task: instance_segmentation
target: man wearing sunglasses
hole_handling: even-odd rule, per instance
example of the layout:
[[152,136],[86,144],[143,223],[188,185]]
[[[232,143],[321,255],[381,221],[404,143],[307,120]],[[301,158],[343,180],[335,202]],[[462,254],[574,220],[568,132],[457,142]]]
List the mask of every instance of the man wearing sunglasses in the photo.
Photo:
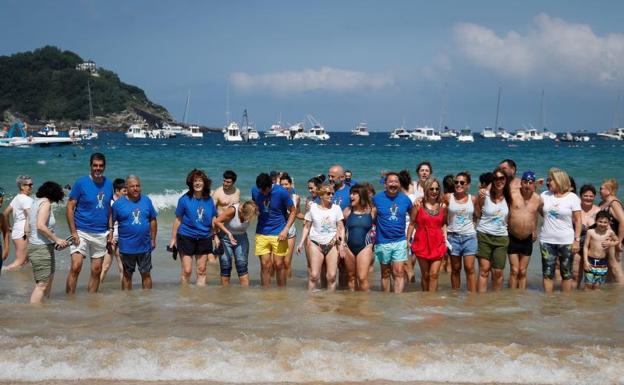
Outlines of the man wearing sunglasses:
[[525,171],[522,175],[520,185],[520,189],[511,189],[510,192],[511,201],[509,205],[508,228],[509,237],[508,256],[511,269],[509,279],[509,286],[513,289],[526,289],[527,277],[526,278],[527,270],[533,248],[533,243],[537,237],[537,224],[538,212],[542,201],[539,195],[535,191],[536,183],[536,175],[531,171]]

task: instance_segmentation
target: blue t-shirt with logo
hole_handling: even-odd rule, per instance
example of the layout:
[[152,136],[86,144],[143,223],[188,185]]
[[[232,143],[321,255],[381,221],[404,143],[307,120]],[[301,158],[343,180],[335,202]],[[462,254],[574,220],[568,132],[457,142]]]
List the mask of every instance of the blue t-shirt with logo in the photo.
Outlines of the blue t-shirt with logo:
[[147,196],[141,195],[137,201],[133,201],[124,196],[120,197],[112,206],[112,215],[113,221],[118,221],[119,249],[121,253],[132,254],[146,253],[152,250],[150,221],[156,218],[158,214],[153,206],[152,202]]
[[185,193],[178,201],[176,209],[176,216],[181,218],[181,223],[177,232],[184,236],[195,238],[206,238],[212,236],[212,221],[216,214],[216,208],[212,197],[204,198],[196,198]]
[[259,209],[259,214],[256,229],[256,233],[262,235],[278,235],[284,228],[286,224],[286,215],[288,208],[294,205],[289,193],[286,189],[278,185],[274,185],[267,195],[263,194],[254,186],[251,191],[253,200],[257,205]]
[[76,201],[76,207],[74,213],[74,221],[77,230],[93,233],[102,233],[108,231],[108,221],[110,213],[111,202],[113,195],[113,188],[112,183],[108,178],[104,177],[101,183],[97,183],[89,176],[82,176],[73,185],[68,198]]
[[340,206],[341,210],[344,210],[345,208],[350,206],[350,188],[345,184],[343,184],[342,188],[334,192],[333,198],[332,199],[332,203],[336,204]]
[[386,191],[382,191],[374,195],[373,202],[377,209],[376,228],[376,244],[382,244],[396,242],[406,240],[406,216],[412,208],[412,202],[404,193],[400,192],[395,196],[391,197],[387,195]]

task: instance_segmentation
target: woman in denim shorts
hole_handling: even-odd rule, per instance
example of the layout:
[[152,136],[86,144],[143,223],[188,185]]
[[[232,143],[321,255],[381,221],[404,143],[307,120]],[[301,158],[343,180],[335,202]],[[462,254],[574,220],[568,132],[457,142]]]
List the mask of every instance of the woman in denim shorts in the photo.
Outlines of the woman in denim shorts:
[[475,227],[474,218],[475,208],[478,204],[477,197],[468,194],[471,181],[471,175],[466,171],[462,171],[455,176],[453,181],[454,185],[454,193],[445,195],[445,202],[447,206],[447,239],[449,246],[449,254],[451,257],[451,285],[453,289],[459,289],[461,285],[461,280],[462,258],[466,277],[466,286],[468,291],[472,292],[476,292],[477,288],[477,280],[474,266],[475,258],[477,251],[477,237]]

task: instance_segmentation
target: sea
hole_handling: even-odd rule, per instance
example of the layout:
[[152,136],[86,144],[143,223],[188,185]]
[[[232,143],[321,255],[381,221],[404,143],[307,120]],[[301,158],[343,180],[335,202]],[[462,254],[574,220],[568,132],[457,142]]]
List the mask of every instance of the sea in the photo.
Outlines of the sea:
[[[166,140],[126,139],[122,133],[101,132],[99,139],[78,146],[0,149],[0,185],[6,190],[5,208],[17,191],[14,179],[21,174],[31,175],[36,187],[48,179],[67,185],[89,172],[89,156],[96,151],[107,155],[106,176],[114,178],[135,174],[141,178],[143,193],[150,197],[159,212],[157,246],[153,254],[153,291],[140,290],[139,277],[134,276],[134,291],[122,292],[114,265],[98,294],[87,294],[89,261],[85,262],[75,297],[66,297],[64,289],[70,259],[67,249],[58,253],[52,298],[40,306],[27,304],[34,283],[30,264],[15,272],[3,271],[0,277],[0,384],[31,383],[58,384],[267,384],[279,383],[306,384],[344,383],[361,384],[411,383],[420,384],[624,384],[624,288],[611,284],[597,292],[579,291],[546,295],[541,288],[541,262],[536,245],[529,268],[528,289],[475,295],[463,289],[452,292],[448,274],[442,273],[438,293],[422,293],[416,283],[408,284],[406,293],[399,295],[381,293],[378,264],[370,276],[373,287],[371,293],[307,291],[305,256],[293,255],[293,273],[286,288],[260,288],[258,258],[250,256],[251,288],[238,287],[234,272],[231,287],[220,287],[218,264],[209,264],[207,287],[179,285],[180,266],[165,249],[171,230],[177,198],[186,191],[185,177],[192,168],[204,169],[217,188],[224,170],[235,170],[243,199],[247,199],[258,172],[288,171],[301,195],[306,195],[306,181],[337,163],[352,171],[354,180],[371,182],[380,191],[383,187],[379,182],[381,170],[414,170],[419,161],[431,161],[435,177],[466,170],[472,174],[474,194],[479,174],[492,170],[504,158],[515,159],[520,173],[528,169],[545,178],[550,167],[560,167],[573,176],[578,187],[589,182],[598,187],[604,179],[613,177],[623,183],[622,159],[624,142],[601,140],[593,136],[588,143],[567,143],[551,141],[509,142],[476,138],[474,143],[459,143],[451,138],[433,143],[388,139],[388,133],[374,133],[368,138],[333,132],[328,142],[269,140],[239,144],[225,143],[221,134],[209,133],[202,139],[178,138]],[[60,235],[68,235],[63,202],[54,208]]]

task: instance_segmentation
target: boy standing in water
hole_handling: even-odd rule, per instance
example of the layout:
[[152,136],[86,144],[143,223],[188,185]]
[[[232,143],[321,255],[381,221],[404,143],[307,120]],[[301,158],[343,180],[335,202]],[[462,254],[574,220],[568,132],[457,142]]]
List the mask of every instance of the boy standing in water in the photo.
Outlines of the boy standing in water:
[[619,242],[617,236],[610,227],[610,217],[608,213],[601,211],[596,214],[595,223],[597,227],[588,229],[583,249],[585,272],[585,289],[600,289],[601,284],[605,283],[608,270],[608,257],[615,253],[615,247]]

